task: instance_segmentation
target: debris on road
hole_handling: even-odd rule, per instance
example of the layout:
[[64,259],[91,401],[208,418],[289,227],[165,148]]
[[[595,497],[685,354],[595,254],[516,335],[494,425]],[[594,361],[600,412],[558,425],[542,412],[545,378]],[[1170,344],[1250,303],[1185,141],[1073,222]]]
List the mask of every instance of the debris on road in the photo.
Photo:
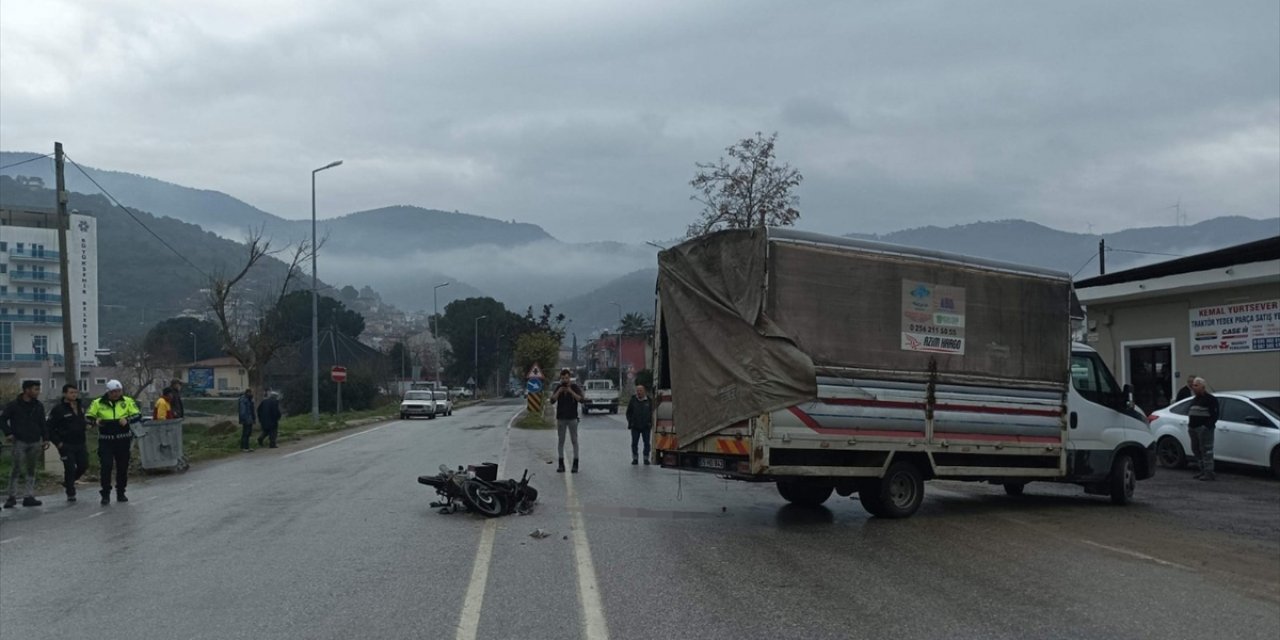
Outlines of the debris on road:
[[550,536],[551,534],[539,528],[537,528],[530,533],[529,536],[538,539],[542,539]]

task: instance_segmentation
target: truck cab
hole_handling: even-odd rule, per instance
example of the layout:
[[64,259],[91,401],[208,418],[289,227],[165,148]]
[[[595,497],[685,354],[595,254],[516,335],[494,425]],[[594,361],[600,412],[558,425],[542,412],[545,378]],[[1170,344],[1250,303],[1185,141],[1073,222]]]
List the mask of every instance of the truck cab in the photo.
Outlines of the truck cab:
[[607,410],[612,414],[617,414],[619,405],[619,393],[613,381],[606,379],[587,379],[584,384],[584,401],[581,406],[584,415],[593,409]]

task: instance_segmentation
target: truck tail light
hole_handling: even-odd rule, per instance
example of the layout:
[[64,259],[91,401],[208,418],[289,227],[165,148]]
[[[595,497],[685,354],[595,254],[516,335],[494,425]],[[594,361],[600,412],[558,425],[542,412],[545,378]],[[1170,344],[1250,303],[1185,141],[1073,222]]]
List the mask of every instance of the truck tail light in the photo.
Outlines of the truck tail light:
[[1155,414],[1150,414],[1147,418],[1149,424],[1153,423],[1161,417]]

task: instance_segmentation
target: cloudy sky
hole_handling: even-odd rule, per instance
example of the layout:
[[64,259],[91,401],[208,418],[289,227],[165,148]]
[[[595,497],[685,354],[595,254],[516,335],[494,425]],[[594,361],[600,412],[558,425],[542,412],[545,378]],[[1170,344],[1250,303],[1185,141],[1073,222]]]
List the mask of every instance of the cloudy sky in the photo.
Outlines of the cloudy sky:
[[1017,217],[1077,232],[1174,223],[1173,203],[1181,201],[1190,222],[1225,214],[1262,218],[1280,215],[1280,5],[1275,0],[1207,2],[646,1],[636,2],[366,0],[80,1],[5,2],[0,10],[0,147],[9,151],[48,151],[57,138],[81,164],[142,174],[190,186],[220,190],[285,218],[309,216],[309,171],[337,158],[346,164],[321,175],[321,217],[393,204],[409,204],[537,223],[564,240],[636,240],[678,237],[697,212],[688,184],[696,162],[716,159],[727,145],[758,130],[779,133],[778,157],[803,171],[800,228],[824,232],[881,231]]

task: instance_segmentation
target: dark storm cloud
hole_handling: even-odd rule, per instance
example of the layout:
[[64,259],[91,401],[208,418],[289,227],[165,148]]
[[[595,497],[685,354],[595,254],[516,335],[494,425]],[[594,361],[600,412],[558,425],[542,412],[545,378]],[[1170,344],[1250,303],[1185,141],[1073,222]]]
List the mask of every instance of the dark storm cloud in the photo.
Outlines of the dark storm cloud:
[[[779,132],[778,156],[804,172],[801,227],[827,232],[872,231],[1017,217],[1075,230],[1163,223],[1163,208],[1181,198],[1193,219],[1225,214],[1271,217],[1280,209],[1280,13],[1275,2],[1189,3],[836,2],[472,3],[399,2],[191,3],[130,2],[5,4],[0,17],[0,131],[6,150],[42,150],[60,138],[79,161],[227,192],[287,218],[309,213],[309,170],[341,157],[347,164],[323,175],[321,215],[405,203],[533,222],[566,240],[670,238],[697,213],[687,184],[698,161],[714,160],[731,143],[756,131]],[[40,34],[53,18],[64,28],[57,47]]]

